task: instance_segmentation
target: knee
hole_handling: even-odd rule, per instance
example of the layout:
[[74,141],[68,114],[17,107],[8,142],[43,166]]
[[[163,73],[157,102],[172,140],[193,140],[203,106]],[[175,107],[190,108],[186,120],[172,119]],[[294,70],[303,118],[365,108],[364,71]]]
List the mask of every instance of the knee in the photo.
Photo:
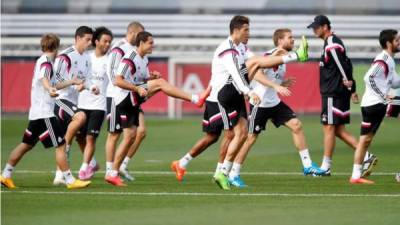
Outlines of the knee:
[[303,129],[301,121],[297,119],[294,119],[292,123],[292,129],[294,133],[298,133],[302,132],[302,128]]
[[207,134],[206,139],[206,140],[207,145],[210,145],[216,143],[218,139],[219,135],[215,134]]
[[139,127],[137,130],[136,137],[136,138],[141,140],[145,139],[145,138],[147,134],[146,129],[144,128]]
[[85,113],[81,112],[77,112],[74,116],[73,119],[80,122],[80,123],[84,123],[86,121],[86,117]]
[[232,140],[234,137],[235,136],[233,131],[231,130],[227,130],[225,133],[225,138],[228,140]]

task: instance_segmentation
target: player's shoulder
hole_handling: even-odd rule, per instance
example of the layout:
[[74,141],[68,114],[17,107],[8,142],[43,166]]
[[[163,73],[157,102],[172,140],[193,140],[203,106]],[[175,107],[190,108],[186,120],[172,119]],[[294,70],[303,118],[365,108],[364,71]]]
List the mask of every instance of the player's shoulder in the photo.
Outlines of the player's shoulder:
[[59,57],[61,55],[65,55],[70,57],[71,56],[76,52],[75,48],[72,46],[69,47],[65,49],[59,53]]

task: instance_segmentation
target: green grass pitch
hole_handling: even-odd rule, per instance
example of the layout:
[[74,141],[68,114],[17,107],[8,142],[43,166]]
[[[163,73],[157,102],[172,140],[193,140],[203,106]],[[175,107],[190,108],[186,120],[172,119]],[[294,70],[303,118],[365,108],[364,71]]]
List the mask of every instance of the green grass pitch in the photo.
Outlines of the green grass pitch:
[[[105,183],[103,179],[104,172],[96,173],[91,186],[87,189],[70,191],[63,187],[52,187],[54,164],[54,150],[44,150],[40,143],[22,159],[13,176],[18,189],[11,191],[1,188],[1,222],[5,225],[34,224],[68,225],[75,224],[137,224],[144,225],[231,224],[281,224],[285,225],[300,224],[314,225],[329,224],[382,224],[392,225],[400,223],[400,184],[394,181],[394,172],[400,172],[399,120],[386,118],[370,149],[378,156],[379,162],[371,178],[376,185],[349,185],[348,181],[352,168],[353,152],[339,140],[335,151],[332,177],[322,178],[306,177],[301,175],[301,163],[298,155],[293,146],[290,132],[285,128],[275,129],[270,123],[266,132],[261,134],[242,169],[242,177],[250,187],[243,189],[221,190],[211,180],[216,164],[218,149],[218,143],[190,163],[184,182],[178,183],[169,169],[170,162],[183,156],[201,135],[201,116],[175,121],[152,118],[147,119],[148,134],[141,148],[128,167],[137,179],[126,188],[117,188]],[[10,152],[21,140],[21,136],[27,124],[27,116],[3,116],[1,133],[1,170]],[[309,145],[313,161],[320,164],[322,156],[322,132],[318,115],[310,116],[300,115]],[[101,164],[103,172],[105,166],[104,157],[105,130],[104,128],[97,142],[96,158]],[[72,170],[79,170],[82,157],[75,143],[72,149]],[[360,117],[354,114],[348,129],[358,137],[359,131]]]

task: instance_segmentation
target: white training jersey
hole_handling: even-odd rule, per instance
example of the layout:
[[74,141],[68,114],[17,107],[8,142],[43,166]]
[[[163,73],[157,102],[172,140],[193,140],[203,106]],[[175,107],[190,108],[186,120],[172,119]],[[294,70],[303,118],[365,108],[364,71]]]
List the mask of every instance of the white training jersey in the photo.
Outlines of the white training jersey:
[[127,53],[131,51],[136,47],[132,45],[124,38],[112,45],[108,58],[107,69],[107,73],[109,81],[108,83],[106,96],[109,97],[114,97],[117,87],[113,84],[114,80],[116,74],[115,74],[122,59],[125,55]]
[[[86,50],[81,54],[76,50],[75,46],[71,46],[60,53],[56,58],[54,66],[55,70],[56,82],[63,82],[67,80],[71,80],[75,77],[80,79],[85,80],[85,87],[87,88],[91,86],[90,81],[86,80],[89,73],[90,75],[91,66],[90,57]],[[76,105],[78,100],[78,95],[79,93],[76,89],[75,85],[72,85],[58,91],[59,95],[56,99],[64,99],[70,101]]]
[[385,103],[386,97],[389,92],[391,88],[400,88],[400,79],[395,70],[395,62],[392,56],[390,56],[384,49],[374,60],[374,61],[364,77],[365,86],[365,91],[361,103],[362,107],[374,105],[380,103]]
[[53,112],[54,106],[54,99],[50,96],[48,92],[45,88],[42,83],[42,78],[47,78],[51,85],[51,79],[53,75],[53,67],[52,62],[49,57],[43,54],[36,62],[34,69],[34,74],[32,79],[31,98],[31,104],[29,112],[29,120],[34,120],[53,117],[55,116]]
[[[134,49],[126,54],[123,58],[120,63],[115,76],[122,76],[128,82],[135,85],[139,85],[144,83],[148,80],[149,76],[148,64],[148,60],[147,56],[141,57],[136,51],[136,49]],[[116,93],[114,97],[116,104],[118,104],[124,100],[128,94],[132,93],[130,90],[126,90],[118,87],[116,89]],[[131,95],[132,99],[134,97]]]
[[[273,107],[279,104],[281,100],[278,95],[278,94],[273,88],[267,87],[260,83],[254,80],[251,83],[251,88],[252,86],[254,92],[261,98],[261,103],[257,106],[268,108]],[[286,64],[282,64],[278,66],[273,68],[264,69],[264,74],[268,80],[280,85],[283,82],[285,73],[286,73]],[[272,54],[276,49],[272,49],[264,54],[264,56],[267,56]]]
[[232,41],[231,37],[229,37],[221,43],[217,48],[214,54],[212,62],[212,73],[211,77],[210,84],[212,88],[210,95],[207,99],[207,101],[217,102],[218,93],[223,86],[227,84],[232,83],[238,91],[244,94],[248,94],[250,90],[249,84],[245,75],[247,73],[247,69],[244,64],[247,59],[253,56],[253,53],[249,50],[245,44],[241,43],[237,45]]
[[87,78],[92,85],[96,85],[99,89],[100,93],[96,95],[89,90],[84,90],[80,92],[78,99],[78,108],[82,109],[95,110],[102,110],[106,111],[106,94],[108,82],[107,71],[107,64],[108,58],[106,54],[100,57],[97,57],[94,51],[89,53],[91,62],[91,74],[89,74]]

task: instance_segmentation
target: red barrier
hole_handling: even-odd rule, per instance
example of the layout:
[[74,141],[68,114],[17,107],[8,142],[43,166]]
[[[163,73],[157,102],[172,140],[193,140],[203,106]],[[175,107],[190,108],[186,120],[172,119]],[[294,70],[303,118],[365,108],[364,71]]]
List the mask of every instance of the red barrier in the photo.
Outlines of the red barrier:
[[[30,88],[34,65],[34,61],[3,61],[1,70],[2,74],[2,103],[1,107],[3,112],[28,112],[30,103]],[[288,64],[287,69],[287,77],[292,76],[296,78],[296,84],[291,89],[294,95],[282,99],[297,112],[320,112],[320,104],[318,68],[318,63],[310,63],[300,64],[296,63]],[[210,77],[211,68],[209,64],[183,64],[177,66],[177,82],[180,87],[186,91],[192,93],[198,93],[204,89],[208,84]],[[168,109],[167,96],[162,93],[158,93],[142,106],[145,112],[154,113],[166,113]],[[160,72],[164,79],[168,80],[168,63],[156,61],[149,64],[150,70],[156,70]],[[184,113],[201,113],[203,109],[199,109],[192,104],[184,101],[181,108]]]

